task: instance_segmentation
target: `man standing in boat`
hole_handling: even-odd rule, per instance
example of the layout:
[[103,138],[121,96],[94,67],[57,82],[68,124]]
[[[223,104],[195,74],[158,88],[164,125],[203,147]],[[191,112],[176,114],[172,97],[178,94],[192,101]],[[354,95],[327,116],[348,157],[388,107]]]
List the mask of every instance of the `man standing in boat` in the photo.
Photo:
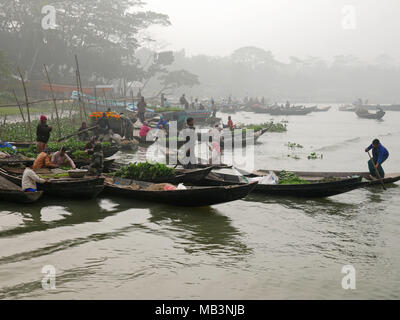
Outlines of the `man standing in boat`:
[[37,150],[38,154],[42,153],[47,147],[47,144],[50,138],[50,132],[52,131],[52,127],[47,125],[47,118],[44,114],[40,116],[40,121],[37,127],[37,132],[36,130],[37,137],[36,142],[37,140]]
[[387,159],[389,157],[389,153],[387,149],[382,145],[378,139],[374,139],[371,145],[365,149],[365,152],[369,152],[372,148],[372,157],[373,158],[368,161],[369,171],[372,176],[376,178],[378,178],[376,173],[376,169],[378,171],[379,175],[380,178],[384,178],[385,174],[384,169],[383,171],[382,165]]
[[183,165],[185,169],[191,169],[196,168],[197,163],[195,153],[195,141],[197,140],[197,136],[195,130],[194,123],[194,119],[190,117],[187,120],[187,127],[184,134],[186,143],[185,142],[186,149],[186,153],[185,153],[187,160],[188,158],[188,163]]
[[139,101],[137,106],[138,108],[138,115],[139,119],[143,124],[145,121],[145,114],[147,105],[143,96],[142,96],[140,101]]

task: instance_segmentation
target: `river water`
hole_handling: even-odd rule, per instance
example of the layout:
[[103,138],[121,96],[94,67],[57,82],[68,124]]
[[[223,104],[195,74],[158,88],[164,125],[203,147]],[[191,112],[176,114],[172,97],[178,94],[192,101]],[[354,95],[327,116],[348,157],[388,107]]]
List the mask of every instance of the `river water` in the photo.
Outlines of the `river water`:
[[[400,239],[400,189],[396,184],[384,191],[379,187],[359,190],[325,199],[307,200],[288,198],[253,196],[231,203],[195,209],[145,203],[116,198],[101,198],[83,202],[55,199],[28,206],[0,203],[0,299],[295,299],[400,299]],[[354,113],[339,112],[335,104],[331,111],[303,116],[279,117],[241,112],[233,115],[233,121],[247,123],[262,123],[271,119],[288,121],[288,133],[268,133],[261,137],[255,147],[255,167],[267,169],[295,169],[311,171],[365,171],[368,158],[363,149],[377,136],[392,154],[384,166],[386,172],[400,172],[398,151],[400,146],[400,112],[388,112],[382,121],[358,119]],[[56,288],[48,291],[42,288],[42,268],[47,265],[55,266],[56,274]],[[351,264],[356,270],[356,290],[342,289],[342,268]],[[132,161],[142,158],[145,151],[141,150],[136,154],[117,155],[126,161]],[[301,144],[304,148],[293,151],[284,145],[289,141]],[[307,156],[312,152],[323,155],[323,159],[308,160]],[[228,114],[219,114],[225,122]]]

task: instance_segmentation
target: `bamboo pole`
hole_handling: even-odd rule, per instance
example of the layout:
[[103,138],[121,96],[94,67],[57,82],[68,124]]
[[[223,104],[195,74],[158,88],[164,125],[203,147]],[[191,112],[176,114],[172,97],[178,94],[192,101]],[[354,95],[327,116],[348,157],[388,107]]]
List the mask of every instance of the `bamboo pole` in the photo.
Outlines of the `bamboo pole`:
[[107,110],[108,106],[107,99],[104,87],[103,90],[103,94],[105,103],[105,107]]
[[76,79],[78,94],[78,103],[80,115],[81,124],[83,121],[82,108],[81,99],[81,95],[79,83],[78,77],[78,73],[76,69]]
[[94,89],[95,101],[96,113],[98,110],[97,95],[97,91],[95,86]]
[[57,120],[58,132],[59,138],[61,138],[61,133],[60,122],[57,105],[54,94],[52,85],[48,72],[46,65],[44,63],[44,69],[47,77],[51,92],[53,100],[56,116]]
[[19,108],[19,110],[21,114],[21,116],[25,125],[26,128],[26,123],[22,108],[21,109],[21,104],[20,104],[15,91],[13,88],[13,93],[17,104]]
[[76,63],[77,73],[79,85],[82,95],[82,105],[86,121],[88,121],[85,105],[85,104],[83,96],[83,92],[81,79],[79,66],[78,57],[75,53],[75,59]]
[[30,114],[29,107],[29,100],[27,94],[27,92],[24,79],[22,75],[22,73],[19,67],[18,68],[18,72],[21,78],[21,81],[23,86],[26,103],[28,118],[28,123],[30,138],[31,141],[33,141],[32,131],[31,124]]

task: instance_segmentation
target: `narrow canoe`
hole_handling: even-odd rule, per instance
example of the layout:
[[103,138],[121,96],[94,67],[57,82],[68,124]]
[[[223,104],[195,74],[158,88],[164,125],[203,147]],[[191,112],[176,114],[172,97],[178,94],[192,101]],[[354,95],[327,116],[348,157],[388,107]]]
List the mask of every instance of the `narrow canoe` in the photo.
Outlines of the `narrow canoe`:
[[0,189],[0,200],[10,202],[23,203],[28,204],[33,203],[37,201],[42,197],[43,193],[43,191],[33,192],[27,192],[12,190],[6,190]]
[[[297,175],[301,178],[305,180],[312,181],[317,181],[322,179],[331,177],[338,178],[342,178],[358,176],[364,178],[369,182],[368,184],[372,185],[381,184],[380,180],[376,179],[372,180],[369,172],[318,172],[296,171],[289,171]],[[382,181],[386,184],[396,183],[394,182],[400,181],[400,173],[389,173],[391,174],[386,174],[384,180]],[[248,174],[245,176],[250,176],[267,175],[271,171],[277,174],[281,170],[259,170],[252,174]]]
[[160,203],[166,203],[171,205],[193,207],[198,207],[219,204],[238,200],[247,196],[255,187],[257,183],[251,183],[251,184],[227,186],[209,187],[189,187],[185,190],[161,191],[147,191],[142,189],[136,190],[130,188],[129,185],[134,183],[142,188],[146,188],[153,184],[150,183],[123,179],[118,181],[118,185],[108,182],[105,183],[104,193],[116,196],[125,197],[132,200],[144,201]]
[[[303,197],[309,198],[322,197],[327,197],[348,192],[365,186],[367,183],[361,182],[362,177],[349,178],[343,177],[336,181],[321,181],[324,177],[310,181],[304,177],[301,177],[311,183],[286,185],[273,184],[269,185],[259,184],[254,188],[253,193],[258,193],[266,195],[284,196]],[[238,176],[226,174],[221,174],[213,172],[205,179],[204,183],[211,185],[228,185],[241,183],[245,183],[242,176]],[[260,171],[260,175],[252,174],[247,177],[259,177],[263,175]]]
[[40,199],[43,193],[42,191],[36,192],[23,192],[20,187],[4,178],[0,176],[0,200],[9,202],[24,203],[31,203],[35,202]]
[[[44,184],[42,184],[41,188],[45,195],[67,198],[90,199],[95,197],[103,190],[104,186],[104,178],[100,177],[86,177],[84,178],[70,178],[50,179],[50,181]],[[20,187],[22,183],[22,175],[14,173],[4,170],[4,168],[0,168],[0,175]]]

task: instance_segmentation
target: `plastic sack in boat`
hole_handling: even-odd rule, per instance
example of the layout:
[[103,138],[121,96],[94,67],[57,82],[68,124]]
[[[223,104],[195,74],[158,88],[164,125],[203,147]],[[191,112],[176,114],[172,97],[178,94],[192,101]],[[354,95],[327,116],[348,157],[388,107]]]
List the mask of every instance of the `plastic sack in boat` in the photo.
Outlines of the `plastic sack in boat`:
[[164,186],[164,190],[167,191],[171,191],[178,190],[176,189],[178,188],[173,185],[167,184]]
[[180,183],[176,189],[179,190],[186,190],[187,189],[184,185],[183,183]]
[[274,172],[270,171],[268,175],[266,176],[252,178],[248,179],[252,182],[258,182],[258,184],[265,185],[270,185],[277,184],[279,180],[279,179],[275,174]]

